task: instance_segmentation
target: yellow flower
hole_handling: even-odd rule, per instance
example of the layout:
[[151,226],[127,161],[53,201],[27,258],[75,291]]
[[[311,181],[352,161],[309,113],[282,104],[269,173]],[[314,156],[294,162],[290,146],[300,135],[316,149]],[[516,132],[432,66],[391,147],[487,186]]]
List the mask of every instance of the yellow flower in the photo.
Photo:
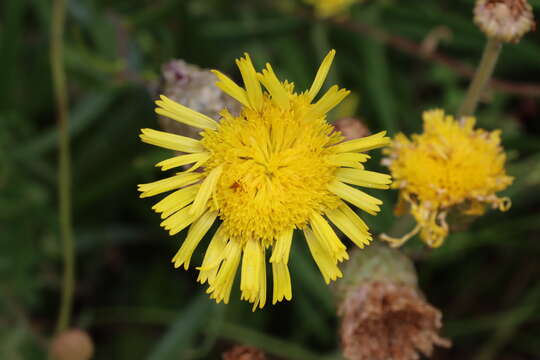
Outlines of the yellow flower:
[[466,215],[483,215],[486,204],[505,212],[510,206],[510,199],[497,197],[495,193],[504,189],[512,183],[513,178],[506,175],[505,168],[506,158],[500,145],[500,131],[487,132],[481,129],[474,129],[475,117],[468,117],[459,122],[449,115],[445,115],[443,110],[424,111],[424,132],[419,135],[413,135],[411,141],[404,134],[398,134],[385,152],[389,157],[383,161],[390,167],[394,182],[392,187],[400,189],[400,202],[396,210],[401,214],[405,205],[409,205],[412,214],[417,222],[415,230],[400,239],[393,239],[383,234],[382,238],[398,246],[419,232],[422,240],[432,247],[440,246],[448,234],[448,227],[446,219],[449,210],[454,209]]
[[362,1],[360,0],[304,0],[305,2],[314,6],[316,15],[323,18],[334,16],[344,11],[353,4]]
[[156,102],[158,114],[201,129],[201,141],[150,129],[142,129],[141,139],[149,144],[188,153],[157,163],[164,170],[195,163],[190,169],[163,180],[138,186],[143,198],[174,190],[152,208],[164,219],[161,225],[173,236],[189,226],[186,239],[173,259],[174,266],[188,269],[192,253],[215,222],[219,225],[206,251],[199,273],[198,282],[209,283],[208,293],[218,302],[228,303],[237,268],[241,266],[240,288],[244,299],[262,308],[266,301],[266,249],[272,248],[270,259],[273,276],[273,303],[292,297],[288,261],[294,228],[303,230],[310,250],[326,282],[342,276],[337,263],[348,258],[346,248],[331,227],[331,222],[361,248],[372,240],[367,226],[343,200],[371,214],[378,213],[381,201],[348,184],[380,189],[389,188],[390,176],[365,170],[362,164],[370,157],[361,153],[386,145],[390,141],[383,132],[365,138],[342,142],[342,136],[326,122],[326,113],[337,105],[349,92],[333,85],[318,101],[312,102],[321,88],[331,65],[335,52],[331,51],[324,60],[309,91],[295,94],[293,83],[279,81],[269,63],[261,73],[256,72],[248,55],[236,61],[245,85],[245,90],[218,71],[214,71],[219,80],[217,86],[241,103],[243,107],[237,118],[224,109],[219,122],[187,108],[163,96]]

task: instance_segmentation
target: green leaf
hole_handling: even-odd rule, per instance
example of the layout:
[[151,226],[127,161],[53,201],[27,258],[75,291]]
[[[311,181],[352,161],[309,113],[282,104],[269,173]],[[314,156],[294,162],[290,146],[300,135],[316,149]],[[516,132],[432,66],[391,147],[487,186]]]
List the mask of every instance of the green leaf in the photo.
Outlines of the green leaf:
[[206,316],[211,308],[212,304],[208,297],[202,295],[197,297],[186,307],[180,313],[165,335],[159,341],[151,353],[146,360],[175,360],[183,358],[183,354],[187,351],[193,348],[196,336],[199,332],[207,323],[208,317]]

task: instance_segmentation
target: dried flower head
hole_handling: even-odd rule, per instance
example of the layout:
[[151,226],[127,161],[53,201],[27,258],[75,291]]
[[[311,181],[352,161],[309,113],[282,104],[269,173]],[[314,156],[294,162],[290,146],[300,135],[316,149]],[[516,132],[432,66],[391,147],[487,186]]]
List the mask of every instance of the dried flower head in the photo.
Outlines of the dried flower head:
[[[162,66],[162,78],[161,93],[173,100],[216,120],[220,118],[219,112],[226,108],[233,114],[238,115],[240,108],[239,103],[216,86],[215,81],[215,76],[210,70],[202,69],[195,65],[189,64],[182,60],[170,60]],[[192,127],[164,116],[159,116],[159,121],[161,126],[165,131],[176,134],[196,138],[200,138],[199,131]]]
[[334,16],[339,14],[343,12],[355,3],[361,2],[363,0],[303,0],[307,3],[314,6],[316,15],[323,18]]
[[416,274],[411,261],[397,250],[379,245],[372,245],[368,250],[360,252],[356,251],[351,254],[351,258],[344,270],[344,276],[338,289],[340,299],[338,312],[341,317],[340,335],[344,358],[351,360],[412,360],[420,358],[420,353],[427,357],[431,356],[435,346],[450,347],[450,341],[439,336],[439,331],[442,325],[440,311],[426,301],[417,286]]
[[58,334],[51,343],[50,352],[52,359],[57,360],[88,360],[92,358],[94,351],[93,343],[90,337],[86,332],[79,329],[71,329]]
[[[150,144],[187,153],[156,164],[166,170],[193,163],[190,169],[165,179],[138,186],[142,198],[174,191],[152,207],[164,219],[161,224],[172,236],[189,227],[186,239],[172,261],[175,267],[189,268],[192,253],[215,222],[218,226],[201,264],[198,281],[209,284],[208,293],[218,302],[228,302],[233,282],[241,261],[241,298],[254,304],[253,308],[265,306],[266,300],[266,250],[272,246],[273,303],[292,298],[288,261],[294,228],[302,230],[313,257],[327,283],[341,276],[337,263],[348,258],[346,248],[331,227],[331,222],[361,248],[372,240],[367,226],[345,201],[371,214],[376,214],[383,202],[350,185],[381,189],[387,189],[392,179],[387,175],[365,170],[362,164],[370,157],[362,152],[384,146],[390,142],[383,132],[364,138],[342,142],[343,138],[326,120],[326,113],[340,103],[349,92],[333,85],[318,101],[313,102],[321,88],[330,68],[335,52],[331,51],[323,62],[310,89],[300,93],[294,92],[294,83],[280,81],[269,64],[260,73],[256,72],[248,54],[237,61],[245,86],[245,90],[220,72],[214,71],[220,81],[216,85],[243,105],[240,115],[234,116],[224,109],[220,123],[163,96],[157,103],[156,113],[203,130],[199,140],[150,129],[142,129],[141,139]],[[202,172],[193,172],[200,167]]]
[[513,178],[506,175],[505,166],[506,157],[500,145],[500,131],[489,132],[481,129],[474,129],[475,118],[469,117],[459,122],[449,115],[445,115],[443,110],[433,110],[424,112],[424,132],[419,135],[413,135],[411,140],[399,133],[385,152],[388,156],[383,163],[388,165],[395,180],[393,187],[400,190],[400,202],[396,210],[399,215],[409,209],[416,220],[417,226],[414,231],[400,239],[393,239],[386,236],[381,237],[398,246],[419,231],[423,241],[432,247],[439,247],[447,235],[449,228],[445,218],[451,209],[463,214],[479,216],[484,213],[486,204],[505,212],[510,206],[510,198],[498,198],[496,193],[505,189],[512,183]]
[[248,346],[243,346],[237,345],[228,351],[222,354],[222,359],[225,360],[265,360],[266,358],[265,354],[260,350],[254,347]]
[[486,35],[504,42],[518,42],[524,34],[535,29],[535,23],[531,5],[525,0],[477,0],[474,12],[474,21]]
[[442,325],[440,311],[425,301],[415,289],[408,286],[390,283],[372,282],[358,288],[357,292],[350,295],[340,308],[340,313],[342,321],[340,333],[344,355],[348,360],[384,360],[388,359],[397,360],[411,360],[420,358],[419,353],[427,357],[431,356],[435,346],[449,347],[451,342],[440,337],[438,332]]

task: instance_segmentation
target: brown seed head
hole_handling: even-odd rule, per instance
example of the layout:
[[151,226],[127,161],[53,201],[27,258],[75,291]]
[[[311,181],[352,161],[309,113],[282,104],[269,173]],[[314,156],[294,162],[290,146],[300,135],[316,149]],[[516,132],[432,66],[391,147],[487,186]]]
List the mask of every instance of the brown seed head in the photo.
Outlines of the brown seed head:
[[477,0],[474,12],[474,21],[486,35],[504,42],[518,42],[525,33],[535,29],[535,23],[531,5],[525,0]]
[[341,318],[340,335],[344,358],[351,360],[411,360],[420,358],[420,353],[426,356],[431,356],[435,346],[450,346],[450,341],[442,338],[438,335],[441,325],[441,312],[425,300],[417,285],[417,276],[412,262],[398,250],[379,244],[374,244],[365,249],[353,252],[349,261],[344,268],[344,276],[334,289],[338,305],[338,314]]
[[92,358],[94,351],[93,343],[90,337],[86,332],[79,329],[71,329],[58,334],[53,340],[50,347],[50,353],[53,360],[88,360]]
[[442,325],[440,311],[425,301],[415,288],[401,284],[374,282],[358,288],[356,292],[350,294],[339,309],[339,313],[342,317],[340,333],[344,356],[350,360],[375,360],[380,359],[407,360],[420,359],[419,352],[428,357],[431,356],[435,346],[450,347],[450,341],[437,335]]
[[230,350],[222,354],[222,359],[225,360],[265,360],[266,358],[263,352],[256,348],[248,346],[243,346],[237,345]]

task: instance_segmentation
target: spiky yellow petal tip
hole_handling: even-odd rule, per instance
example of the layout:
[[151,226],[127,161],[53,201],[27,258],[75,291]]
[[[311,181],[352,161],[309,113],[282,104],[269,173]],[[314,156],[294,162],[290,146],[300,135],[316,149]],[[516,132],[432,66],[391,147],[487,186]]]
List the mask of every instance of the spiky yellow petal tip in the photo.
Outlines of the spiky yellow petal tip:
[[442,109],[423,112],[424,132],[409,139],[401,133],[397,135],[389,148],[383,151],[389,156],[382,161],[390,168],[394,181],[392,187],[400,190],[400,202],[396,210],[402,213],[403,205],[407,205],[417,222],[415,229],[398,240],[384,235],[381,239],[390,241],[394,246],[399,246],[418,233],[423,241],[432,247],[440,246],[448,234],[449,229],[446,218],[449,211],[456,211],[468,215],[482,215],[487,204],[504,212],[510,208],[510,199],[497,197],[496,193],[505,189],[512,183],[513,178],[506,175],[505,166],[506,157],[500,144],[500,131],[489,132],[481,129],[474,129],[475,118],[469,117],[457,122],[452,115],[446,115]]
[[164,170],[194,163],[192,168],[169,178],[138,186],[142,198],[172,191],[152,208],[164,219],[161,225],[173,235],[189,227],[186,239],[172,261],[175,267],[189,268],[191,256],[202,239],[219,217],[220,223],[210,242],[199,270],[198,282],[210,284],[207,293],[218,302],[228,303],[236,272],[241,268],[240,287],[242,299],[251,302],[254,308],[262,308],[266,303],[267,282],[266,267],[267,257],[272,266],[273,286],[272,304],[293,298],[288,264],[294,229],[303,230],[308,247],[326,283],[341,277],[338,263],[348,258],[347,249],[335,232],[332,223],[359,247],[367,246],[372,239],[367,226],[347,202],[373,215],[380,210],[381,201],[356,188],[360,186],[386,190],[391,182],[390,176],[365,170],[363,165],[370,157],[363,152],[388,145],[390,139],[382,132],[365,138],[343,142],[343,136],[326,122],[326,113],[340,103],[349,92],[334,85],[316,101],[336,52],[332,50],[323,61],[309,90],[302,93],[294,93],[294,83],[280,81],[269,63],[259,74],[255,69],[248,54],[236,61],[246,87],[240,87],[222,73],[215,71],[219,87],[243,105],[240,116],[233,116],[224,109],[219,123],[165,98],[158,101],[157,113],[202,129],[201,141],[143,128],[142,140],[153,145],[187,153],[156,164]]

